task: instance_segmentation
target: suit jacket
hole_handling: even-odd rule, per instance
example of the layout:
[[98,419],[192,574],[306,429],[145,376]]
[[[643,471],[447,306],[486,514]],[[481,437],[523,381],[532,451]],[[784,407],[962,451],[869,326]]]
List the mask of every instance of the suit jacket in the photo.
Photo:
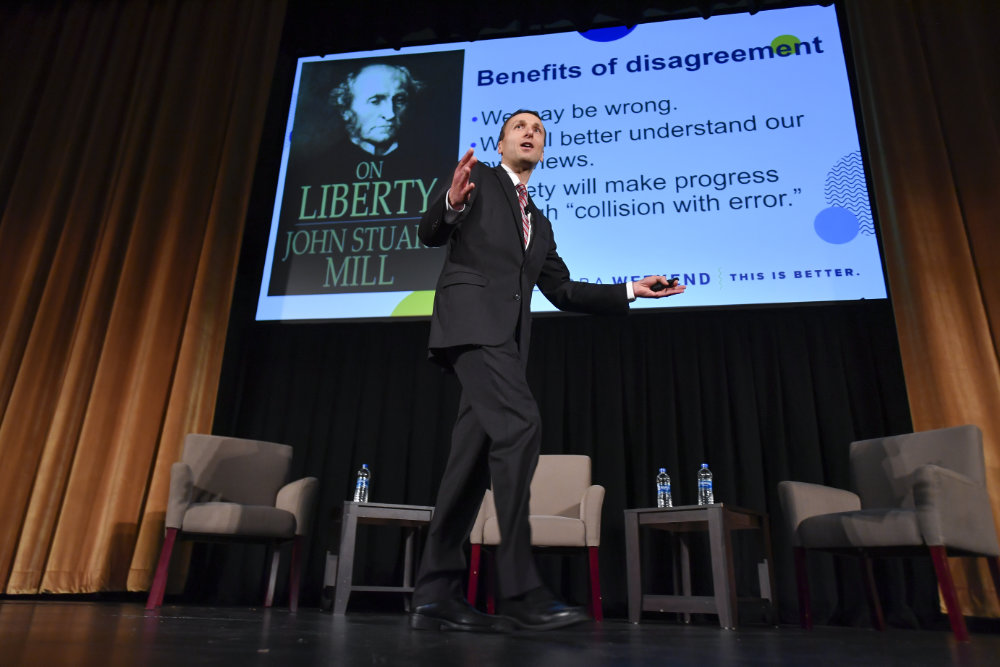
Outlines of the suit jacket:
[[535,284],[558,309],[587,313],[624,314],[629,311],[625,284],[601,285],[572,281],[567,267],[557,252],[551,224],[529,199],[529,209],[532,214],[532,236],[527,250],[523,246],[520,207],[511,178],[501,166],[491,168],[476,162],[470,174],[475,186],[468,203],[452,225],[444,221],[446,188],[427,209],[420,222],[419,237],[428,246],[448,245],[445,261],[436,286],[429,344],[432,358],[440,359],[438,352],[445,348],[466,345],[499,345],[519,330],[519,349],[526,356],[530,337],[530,301]]

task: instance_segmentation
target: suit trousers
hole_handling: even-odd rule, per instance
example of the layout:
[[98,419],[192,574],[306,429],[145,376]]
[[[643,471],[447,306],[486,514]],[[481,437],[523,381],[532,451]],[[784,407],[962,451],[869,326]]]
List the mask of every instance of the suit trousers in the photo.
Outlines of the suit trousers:
[[528,385],[525,369],[526,361],[520,353],[514,336],[500,346],[464,346],[448,350],[448,359],[462,386],[462,392],[448,459],[439,490],[412,601],[417,605],[460,597],[467,570],[464,548],[484,495],[492,481],[501,541],[496,553],[497,579],[501,597],[514,597],[542,585],[531,551],[531,532],[529,518],[530,483],[537,463],[541,441],[541,420],[537,405]]

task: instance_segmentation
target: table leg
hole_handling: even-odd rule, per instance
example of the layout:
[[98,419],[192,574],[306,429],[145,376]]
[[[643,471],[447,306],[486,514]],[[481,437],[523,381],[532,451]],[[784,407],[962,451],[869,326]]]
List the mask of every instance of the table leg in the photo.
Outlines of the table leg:
[[639,623],[641,615],[642,600],[641,581],[641,556],[639,546],[639,523],[637,515],[626,513],[625,518],[627,592],[628,606],[628,620],[632,623]]
[[[673,592],[676,596],[681,589],[680,551],[679,539],[671,533],[670,537],[671,559],[672,568],[671,566]],[[678,620],[683,621],[683,615],[678,613]]]
[[[690,559],[690,542],[688,533],[681,533],[678,540],[680,545],[680,562],[682,581],[682,594],[687,597],[690,597],[692,593]],[[683,614],[683,622],[689,624],[691,621],[691,615],[688,611]]]
[[773,563],[774,563],[771,545],[770,536],[769,518],[765,513],[761,517],[761,527],[769,587],[768,588],[769,593],[768,597],[769,603],[769,623],[773,625],[778,625],[779,621]]
[[341,615],[345,614],[352,587],[355,542],[357,525],[357,517],[354,511],[355,505],[349,502],[345,502],[342,520],[342,525],[338,563],[337,581],[333,611],[334,615]]
[[708,508],[710,548],[712,564],[714,595],[721,628],[735,629],[737,616],[735,577],[732,560],[731,535],[723,510],[719,507]]
[[[416,528],[410,527],[405,530],[404,562],[403,587],[411,587],[413,582],[414,546],[415,540]],[[407,592],[404,596],[404,610],[410,613],[412,595]]]

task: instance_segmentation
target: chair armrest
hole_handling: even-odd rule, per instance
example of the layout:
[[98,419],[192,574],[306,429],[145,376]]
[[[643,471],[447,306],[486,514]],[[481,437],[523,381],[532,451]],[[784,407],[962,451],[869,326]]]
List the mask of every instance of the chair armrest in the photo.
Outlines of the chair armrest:
[[600,485],[592,485],[586,491],[580,503],[580,518],[584,521],[586,546],[599,546],[600,542],[603,501],[605,496],[605,488]]
[[983,555],[997,557],[1000,553],[990,499],[986,487],[960,473],[934,464],[928,464],[915,469],[913,476],[913,496],[921,532],[927,545],[942,545]]
[[318,480],[314,477],[306,477],[286,484],[279,490],[276,498],[275,507],[290,512],[295,516],[296,522],[295,535],[299,536],[306,535],[311,524],[312,516],[318,489]]
[[789,528],[793,546],[801,546],[798,531],[799,524],[806,519],[818,515],[861,510],[860,496],[848,491],[822,485],[802,482],[783,481],[778,484],[779,498]]
[[479,514],[476,515],[476,521],[472,526],[472,530],[469,534],[469,544],[483,544],[483,534],[486,530],[486,521],[491,517],[496,515],[497,511],[496,505],[493,502],[493,493],[492,489],[486,489],[486,493],[483,494],[483,501],[479,506]]
[[169,493],[165,517],[165,528],[181,528],[184,516],[193,499],[193,472],[188,464],[181,462],[174,462],[171,467]]
[[492,490],[488,489],[485,493],[469,537],[471,544],[483,544],[484,540],[484,530],[486,521],[496,513]]

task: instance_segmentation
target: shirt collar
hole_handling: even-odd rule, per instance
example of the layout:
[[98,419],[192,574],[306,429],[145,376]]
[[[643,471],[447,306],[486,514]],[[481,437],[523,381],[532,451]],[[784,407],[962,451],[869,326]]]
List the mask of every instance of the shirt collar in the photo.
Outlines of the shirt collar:
[[515,187],[521,183],[519,177],[505,164],[501,161],[500,165],[511,179]]

